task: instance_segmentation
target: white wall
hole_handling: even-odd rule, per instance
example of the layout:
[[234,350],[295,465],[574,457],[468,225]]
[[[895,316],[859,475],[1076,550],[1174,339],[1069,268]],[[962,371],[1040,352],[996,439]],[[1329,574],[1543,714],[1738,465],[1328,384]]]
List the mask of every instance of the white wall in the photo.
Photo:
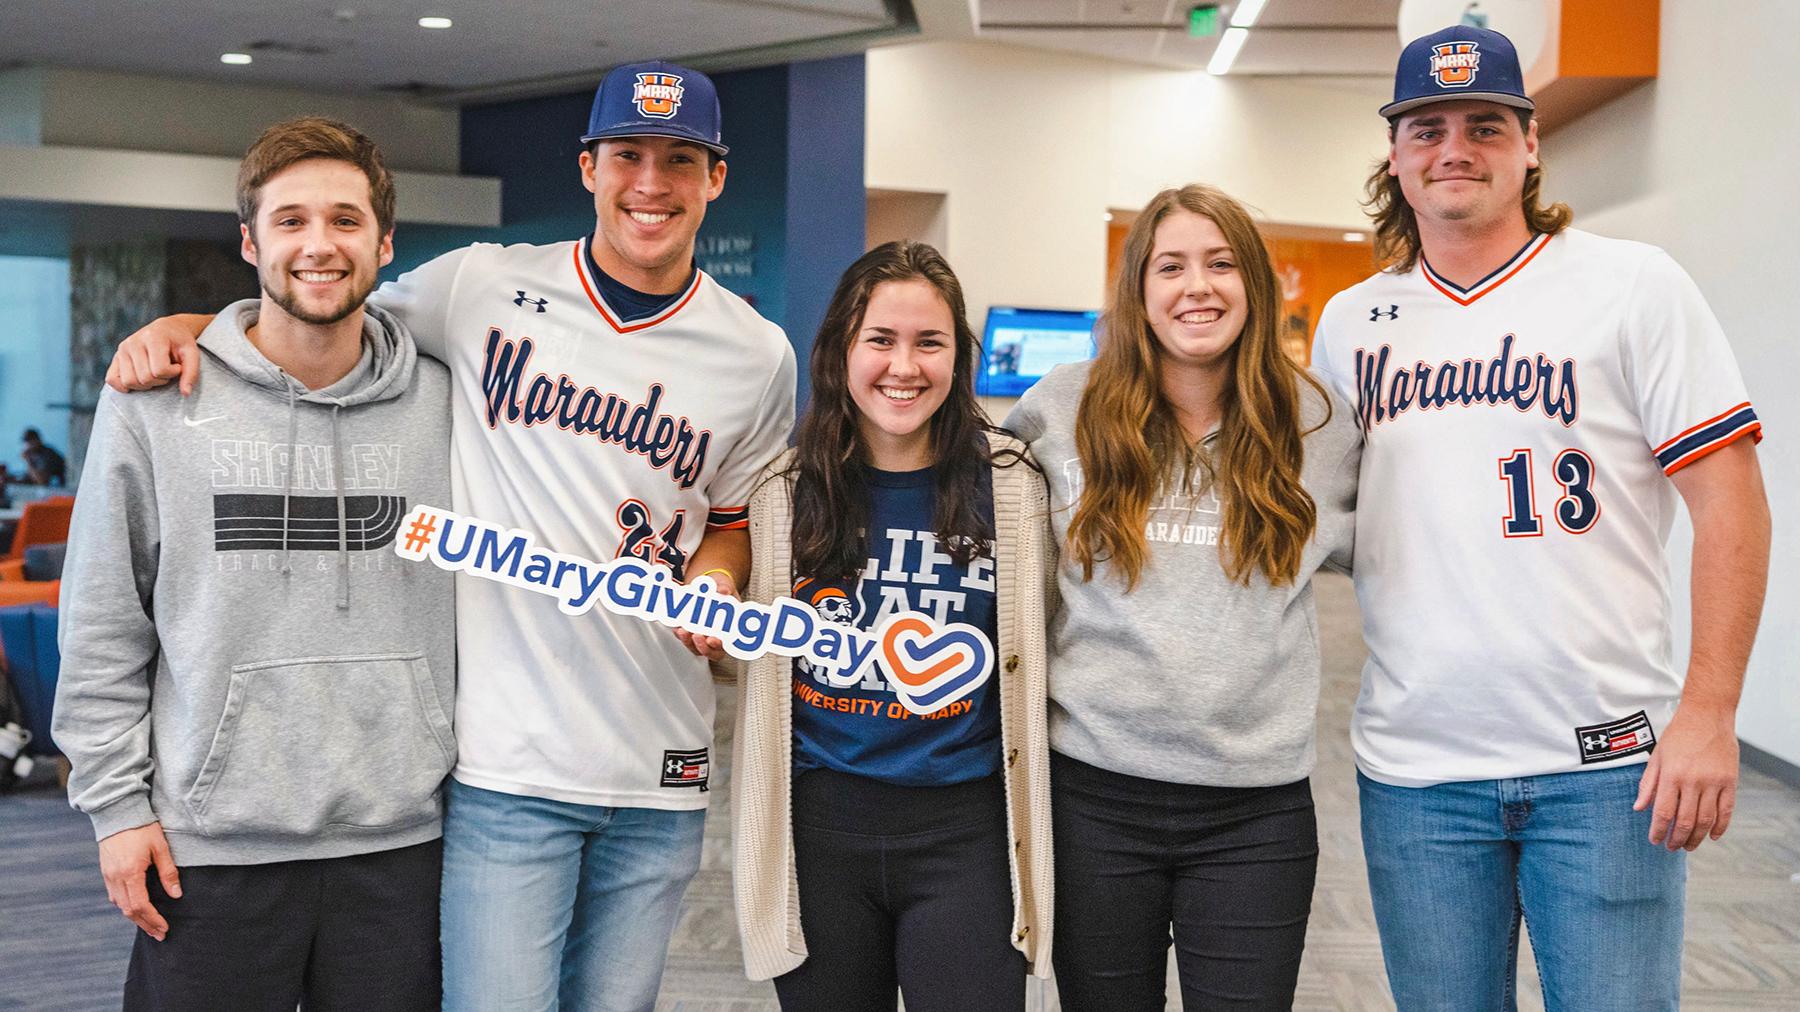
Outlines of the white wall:
[[390,168],[453,174],[458,171],[460,118],[458,109],[427,106],[402,98],[309,92],[295,89],[57,68],[23,72],[42,76],[41,144],[214,155],[238,159],[266,126],[285,118],[313,114],[342,119],[376,139]]
[[37,427],[48,444],[68,455],[68,409],[47,407],[51,404],[67,405],[70,392],[70,285],[68,261],[62,259],[0,256],[0,458],[14,474],[22,472],[20,433],[27,427]]
[[[0,146],[0,200],[33,201],[64,210],[71,205],[230,213],[236,212],[235,187],[240,158],[144,151],[52,146]],[[495,178],[395,171],[396,215],[401,222],[486,227],[501,223],[501,183]]]
[[927,243],[942,250],[947,244],[946,194],[911,191],[871,190],[867,194],[866,206],[865,245],[867,249],[873,249],[888,242],[906,239]]
[[1274,221],[1353,228],[1365,225],[1358,204],[1361,182],[1386,142],[1376,96],[1249,78],[1220,78],[1037,50],[971,42],[906,44],[869,51],[866,177],[869,187],[947,192],[947,256],[965,285],[972,320],[978,327],[991,303],[1096,309],[1103,301],[1106,209],[1141,207],[1161,188],[1196,181],[1218,184]]
[[[1577,227],[1662,245],[1695,277],[1730,337],[1767,437],[1758,449],[1774,516],[1773,570],[1761,628],[1739,713],[1739,732],[1744,741],[1800,765],[1800,622],[1800,543],[1795,508],[1800,502],[1800,366],[1800,287],[1792,278],[1800,263],[1800,194],[1793,175],[1800,162],[1800,100],[1794,87],[1770,81],[1768,69],[1790,59],[1791,40],[1800,36],[1800,6],[1779,0],[1740,3],[1663,2],[1659,79],[1552,133],[1544,142],[1548,190],[1574,207]],[[1687,563],[1692,531],[1683,523],[1671,537],[1670,552],[1676,572],[1681,657],[1687,649]]]

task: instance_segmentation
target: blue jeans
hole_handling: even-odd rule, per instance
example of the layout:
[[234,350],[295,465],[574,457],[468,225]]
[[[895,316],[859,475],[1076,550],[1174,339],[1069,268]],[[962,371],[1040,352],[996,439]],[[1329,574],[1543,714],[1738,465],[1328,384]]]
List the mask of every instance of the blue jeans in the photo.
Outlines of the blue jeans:
[[1632,811],[1643,766],[1637,764],[1600,770],[1412,788],[1382,785],[1358,774],[1363,842],[1387,972],[1398,1010],[1514,1010],[1519,923],[1524,917],[1550,1012],[1673,1009],[1679,1005],[1686,854],[1648,843],[1651,810]]
[[441,918],[445,1010],[648,1010],[653,1007],[682,894],[699,866],[705,812],[594,806],[499,793],[451,781],[447,790]]

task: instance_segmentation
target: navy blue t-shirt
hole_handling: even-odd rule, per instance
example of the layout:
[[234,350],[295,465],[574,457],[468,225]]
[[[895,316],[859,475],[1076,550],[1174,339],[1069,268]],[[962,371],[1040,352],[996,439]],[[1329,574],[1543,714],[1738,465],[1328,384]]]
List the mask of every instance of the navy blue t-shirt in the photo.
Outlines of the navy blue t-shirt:
[[[822,767],[905,786],[941,786],[979,779],[1000,771],[999,697],[991,660],[986,682],[967,696],[924,718],[907,710],[890,690],[881,660],[873,661],[862,682],[847,688],[834,687],[802,657],[793,662],[793,756],[795,773]],[[934,473],[930,468],[911,472],[866,471],[870,495],[869,534],[870,558],[858,580],[830,582],[797,577],[793,596],[812,605],[827,619],[870,631],[893,613],[922,611],[940,623],[963,622],[982,630],[997,649],[996,586],[993,558],[984,554],[959,567],[938,545],[934,521]],[[991,476],[982,506],[992,522]]]
[[592,248],[594,237],[591,233],[583,242],[583,254],[608,306],[618,313],[621,323],[627,323],[653,316],[672,305],[686,293],[692,278],[691,270],[688,280],[674,293],[665,295],[645,293],[624,285],[602,270],[593,257]]

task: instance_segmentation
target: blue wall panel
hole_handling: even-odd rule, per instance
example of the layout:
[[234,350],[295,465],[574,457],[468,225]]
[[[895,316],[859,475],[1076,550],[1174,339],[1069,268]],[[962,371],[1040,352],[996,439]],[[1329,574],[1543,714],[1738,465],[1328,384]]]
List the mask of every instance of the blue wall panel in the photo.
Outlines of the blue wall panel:
[[787,243],[784,215],[789,167],[787,86],[789,67],[781,66],[718,75],[724,141],[730,149],[725,190],[709,209],[698,239],[698,257],[703,268],[724,286],[750,301],[764,317],[786,327],[786,294],[783,282],[784,255]]
[[807,356],[840,273],[864,252],[866,240],[866,201],[864,175],[865,60],[859,55],[790,65],[788,83],[788,171],[785,204],[786,261],[782,270],[786,290],[785,325],[800,357],[799,400],[803,406],[808,399]]

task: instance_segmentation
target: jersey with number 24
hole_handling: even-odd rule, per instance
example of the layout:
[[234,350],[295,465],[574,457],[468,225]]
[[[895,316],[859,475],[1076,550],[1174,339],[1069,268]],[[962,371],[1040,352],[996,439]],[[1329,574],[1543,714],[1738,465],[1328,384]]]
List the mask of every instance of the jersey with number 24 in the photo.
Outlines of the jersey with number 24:
[[[542,246],[478,244],[442,255],[382,287],[372,300],[403,318],[423,351],[447,362],[453,382],[452,509],[492,523],[523,529],[551,551],[603,561],[629,555],[683,570],[708,528],[746,528],[749,496],[759,470],[783,448],[793,419],[795,357],[781,330],[698,269],[678,300],[648,319],[626,321],[606,302],[582,248],[587,240]],[[707,669],[666,628],[603,611],[571,618],[550,598],[486,580],[464,579],[457,586],[458,663],[456,780],[482,789],[583,804],[681,810],[704,807],[715,698]]]

